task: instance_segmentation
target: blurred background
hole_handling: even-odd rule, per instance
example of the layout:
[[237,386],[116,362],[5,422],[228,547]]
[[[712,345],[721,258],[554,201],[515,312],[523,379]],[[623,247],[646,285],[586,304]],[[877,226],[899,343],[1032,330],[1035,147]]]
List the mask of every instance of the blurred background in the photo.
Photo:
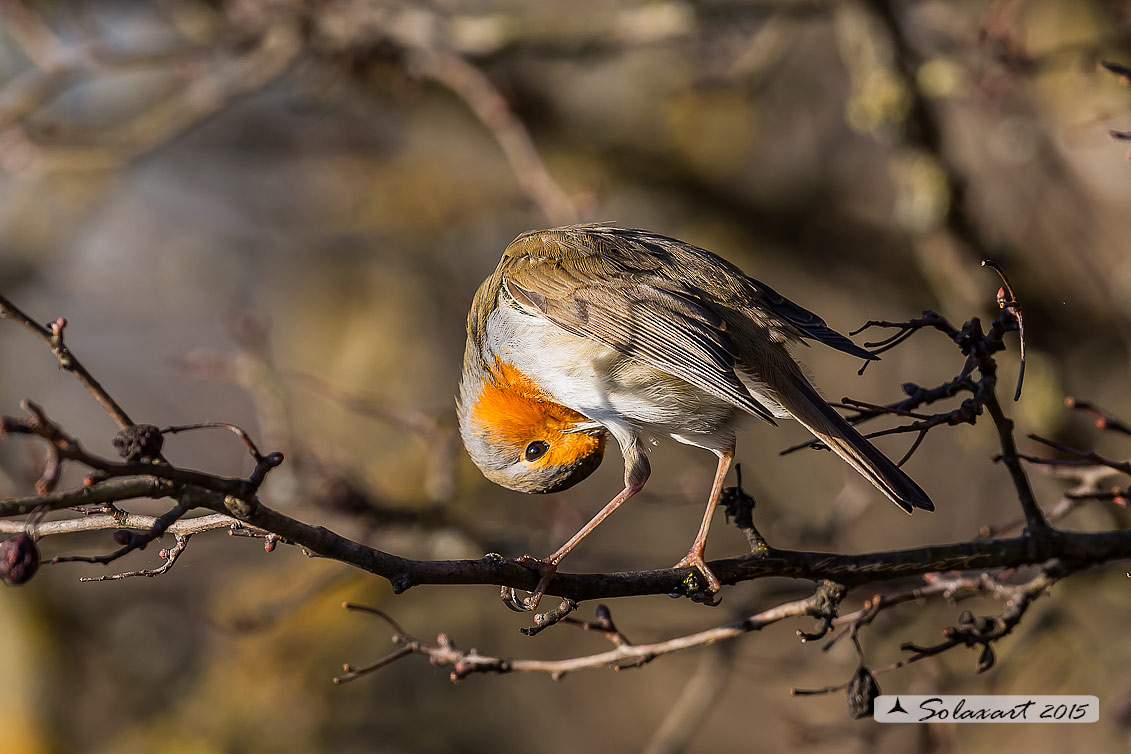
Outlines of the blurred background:
[[[452,428],[466,313],[474,291],[518,232],[575,221],[613,221],[678,237],[721,254],[846,332],[871,319],[907,319],[930,307],[955,322],[995,316],[998,279],[978,262],[991,255],[1009,271],[1027,313],[1028,371],[1023,401],[1008,405],[1020,428],[1124,458],[1129,451],[1063,408],[1064,395],[1085,397],[1129,418],[1131,167],[1109,129],[1131,129],[1131,92],[1098,62],[1131,63],[1131,14],[1125,3],[1102,0],[713,0],[334,2],[269,1],[0,2],[0,290],[41,323],[65,315],[70,346],[136,420],[160,424],[233,421],[288,460],[263,489],[266,503],[403,556],[437,558],[550,552],[621,487],[617,454],[587,483],[555,496],[527,497],[488,484],[463,454]],[[1102,698],[1101,723],[1088,726],[885,726],[848,719],[843,695],[791,698],[790,689],[843,683],[857,667],[850,641],[825,651],[794,636],[812,621],[782,623],[723,647],[664,657],[640,670],[584,672],[557,682],[541,676],[474,677],[457,684],[416,656],[348,685],[330,685],[343,662],[365,664],[390,650],[387,626],[338,607],[346,599],[381,606],[422,639],[441,632],[490,654],[552,658],[602,651],[608,642],[565,625],[528,639],[493,587],[419,587],[395,598],[381,579],[217,531],[196,536],[172,571],[158,578],[78,584],[102,569],[73,563],[47,567],[25,588],[0,590],[0,752],[859,752],[1122,751],[1131,739],[1127,581],[1121,569],[1078,575],[1057,586],[998,647],[997,667],[976,676],[976,652],[963,649],[878,677],[884,693],[1078,693]],[[778,451],[807,437],[799,426],[753,427],[740,438],[739,457],[762,531],[775,546],[853,552],[960,541],[1021,514],[1005,471],[991,463],[996,434],[986,423],[932,432],[906,468],[936,500],[937,513],[906,518],[834,456],[806,451],[779,458]],[[568,570],[652,569],[676,562],[695,533],[715,459],[690,447],[655,448],[651,485],[571,555]],[[11,322],[0,327],[0,412],[31,397],[94,451],[112,455],[113,424],[40,343]],[[800,354],[828,399],[898,400],[902,382],[933,386],[956,375],[963,358],[940,334],[923,332],[857,377],[857,362],[827,348]],[[776,579],[728,589],[718,609],[657,597],[611,602],[614,618],[632,641],[653,641],[719,624],[809,592],[808,584]],[[998,603],[908,605],[885,613],[860,635],[868,665],[879,668],[900,658],[900,642],[933,643],[963,608],[997,613]],[[234,436],[195,433],[169,438],[165,452],[175,463],[223,474],[247,474],[251,463]],[[29,493],[44,456],[32,441],[0,442],[0,496]],[[107,532],[44,539],[44,555],[107,552],[116,546]],[[1096,503],[1078,508],[1062,524],[1079,530],[1126,526],[1125,512]],[[717,522],[708,555],[743,553],[742,534]],[[153,546],[109,567],[123,571],[160,564]],[[1043,505],[1056,504],[1065,484],[1035,473]],[[1002,398],[1012,391],[1016,354],[1002,355]],[[880,441],[898,459],[911,436]],[[143,502],[130,510],[159,513],[164,503]]]

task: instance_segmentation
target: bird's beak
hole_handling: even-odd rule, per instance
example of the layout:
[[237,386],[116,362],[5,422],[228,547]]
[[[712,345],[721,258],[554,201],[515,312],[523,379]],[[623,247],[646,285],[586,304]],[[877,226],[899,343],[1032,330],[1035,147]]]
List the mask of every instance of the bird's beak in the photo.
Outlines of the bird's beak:
[[595,436],[603,436],[607,431],[603,425],[594,421],[585,421],[578,423],[567,429],[563,430],[564,433],[583,433]]

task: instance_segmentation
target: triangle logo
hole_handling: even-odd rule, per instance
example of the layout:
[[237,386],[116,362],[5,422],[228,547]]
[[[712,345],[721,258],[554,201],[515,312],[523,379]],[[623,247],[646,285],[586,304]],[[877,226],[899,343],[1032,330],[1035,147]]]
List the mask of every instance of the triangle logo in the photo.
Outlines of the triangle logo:
[[902,706],[899,697],[896,697],[895,703],[892,707],[888,712],[890,714],[898,712],[905,714],[909,714]]

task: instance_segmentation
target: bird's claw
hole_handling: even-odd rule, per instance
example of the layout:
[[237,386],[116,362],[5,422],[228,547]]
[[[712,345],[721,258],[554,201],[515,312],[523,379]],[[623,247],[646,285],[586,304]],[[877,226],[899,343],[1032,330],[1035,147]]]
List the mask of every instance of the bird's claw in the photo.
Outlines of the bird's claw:
[[692,573],[687,575],[683,582],[687,596],[693,600],[711,606],[716,606],[722,602],[719,593],[721,589],[721,583],[707,565],[701,554],[690,553],[674,566],[674,568],[690,567],[696,569],[706,583],[706,588],[699,588],[699,582]]
[[694,602],[703,604],[709,607],[714,607],[720,605],[722,601],[720,594],[701,591],[691,592],[689,598]]
[[526,606],[527,600],[517,596],[516,590],[512,587],[503,586],[500,590],[500,597],[505,606],[513,611],[521,613],[534,609]]
[[527,554],[519,558],[516,562],[520,565],[537,571],[541,576],[534,592],[528,593],[527,598],[519,598],[516,591],[513,587],[501,587],[500,596],[504,604],[510,609],[516,612],[530,612],[535,610],[549,585],[557,570],[557,565],[547,560],[539,559]]

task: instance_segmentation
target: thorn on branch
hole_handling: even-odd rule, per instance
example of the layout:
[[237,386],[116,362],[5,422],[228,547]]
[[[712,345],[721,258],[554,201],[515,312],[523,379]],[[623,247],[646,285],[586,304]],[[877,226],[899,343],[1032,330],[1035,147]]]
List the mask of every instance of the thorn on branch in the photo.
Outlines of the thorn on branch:
[[902,467],[913,455],[920,446],[927,434],[928,430],[926,429],[920,429],[918,435],[904,455],[897,463],[897,467]]

